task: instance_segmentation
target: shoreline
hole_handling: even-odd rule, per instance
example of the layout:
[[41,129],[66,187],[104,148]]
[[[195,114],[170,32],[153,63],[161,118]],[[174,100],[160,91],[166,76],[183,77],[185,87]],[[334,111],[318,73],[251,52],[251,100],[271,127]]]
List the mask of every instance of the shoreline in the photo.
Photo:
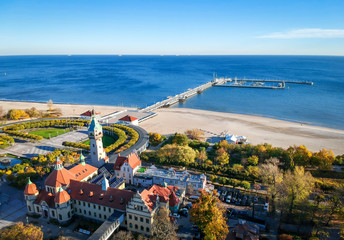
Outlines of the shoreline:
[[[205,131],[205,137],[215,139],[220,135],[226,133],[246,136],[249,143],[255,144],[268,143],[275,147],[287,148],[294,145],[304,145],[311,151],[318,151],[323,148],[330,149],[337,155],[344,154],[344,130],[324,127],[301,122],[295,122],[260,116],[210,111],[205,110],[182,108],[162,108],[156,110],[157,116],[139,124],[148,132],[156,132],[166,135],[173,134],[177,132],[182,133],[189,129],[199,128]],[[106,115],[113,112],[126,109],[131,110],[136,110],[134,108],[98,105],[66,104],[54,103],[54,108],[60,108],[64,117],[77,117],[82,113],[93,108],[102,115]],[[20,101],[6,101],[0,100],[0,107],[5,112],[12,108],[17,109],[27,109],[35,106],[39,110],[48,110],[47,103]]]

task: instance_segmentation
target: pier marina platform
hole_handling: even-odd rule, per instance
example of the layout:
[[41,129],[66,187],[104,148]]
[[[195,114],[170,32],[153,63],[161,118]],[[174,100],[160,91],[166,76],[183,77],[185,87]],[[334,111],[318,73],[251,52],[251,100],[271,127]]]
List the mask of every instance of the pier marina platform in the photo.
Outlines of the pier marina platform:
[[313,82],[306,81],[288,80],[280,80],[258,79],[232,78],[225,78],[223,77],[219,78],[214,76],[213,80],[203,84],[194,88],[191,88],[184,92],[176,95],[167,97],[167,99],[153,104],[144,108],[139,109],[135,111],[131,111],[127,110],[119,112],[115,112],[106,116],[100,119],[107,123],[113,123],[126,114],[129,114],[139,119],[139,122],[141,122],[157,115],[157,113],[152,112],[157,109],[169,107],[180,102],[185,102],[189,98],[197,94],[200,94],[204,91],[211,87],[231,87],[250,88],[273,89],[283,89],[286,87],[286,83],[291,84],[298,84],[313,85]]

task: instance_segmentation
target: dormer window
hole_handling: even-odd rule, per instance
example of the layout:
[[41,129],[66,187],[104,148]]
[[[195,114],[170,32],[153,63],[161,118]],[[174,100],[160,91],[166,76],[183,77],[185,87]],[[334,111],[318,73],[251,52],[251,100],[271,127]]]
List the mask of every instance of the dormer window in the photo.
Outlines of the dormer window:
[[81,188],[79,192],[81,196],[82,194],[83,196],[83,190]]

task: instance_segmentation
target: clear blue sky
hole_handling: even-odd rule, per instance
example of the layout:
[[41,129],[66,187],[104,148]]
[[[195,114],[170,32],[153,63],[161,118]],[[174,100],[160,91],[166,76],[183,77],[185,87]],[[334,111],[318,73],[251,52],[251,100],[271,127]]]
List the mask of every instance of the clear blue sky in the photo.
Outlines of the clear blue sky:
[[219,54],[223,55],[242,54],[273,54],[338,55],[344,55],[344,0],[325,1],[321,0],[304,1],[300,0],[249,0],[210,0],[206,1],[198,0],[158,0],[154,1],[136,0],[18,0],[0,0],[0,55],[43,54],[206,54]]

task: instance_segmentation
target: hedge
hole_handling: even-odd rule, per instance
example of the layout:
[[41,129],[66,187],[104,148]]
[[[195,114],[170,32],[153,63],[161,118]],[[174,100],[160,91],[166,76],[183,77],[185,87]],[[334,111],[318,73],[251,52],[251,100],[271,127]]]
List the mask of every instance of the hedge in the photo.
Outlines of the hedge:
[[90,150],[90,145],[84,144],[83,143],[69,142],[66,141],[62,143],[62,145],[70,147],[79,148],[85,149],[86,150]]
[[8,130],[4,131],[4,132],[10,135],[26,138],[32,139],[38,141],[43,139],[43,137],[41,136],[39,136],[31,134],[27,134],[22,132],[9,130]]

